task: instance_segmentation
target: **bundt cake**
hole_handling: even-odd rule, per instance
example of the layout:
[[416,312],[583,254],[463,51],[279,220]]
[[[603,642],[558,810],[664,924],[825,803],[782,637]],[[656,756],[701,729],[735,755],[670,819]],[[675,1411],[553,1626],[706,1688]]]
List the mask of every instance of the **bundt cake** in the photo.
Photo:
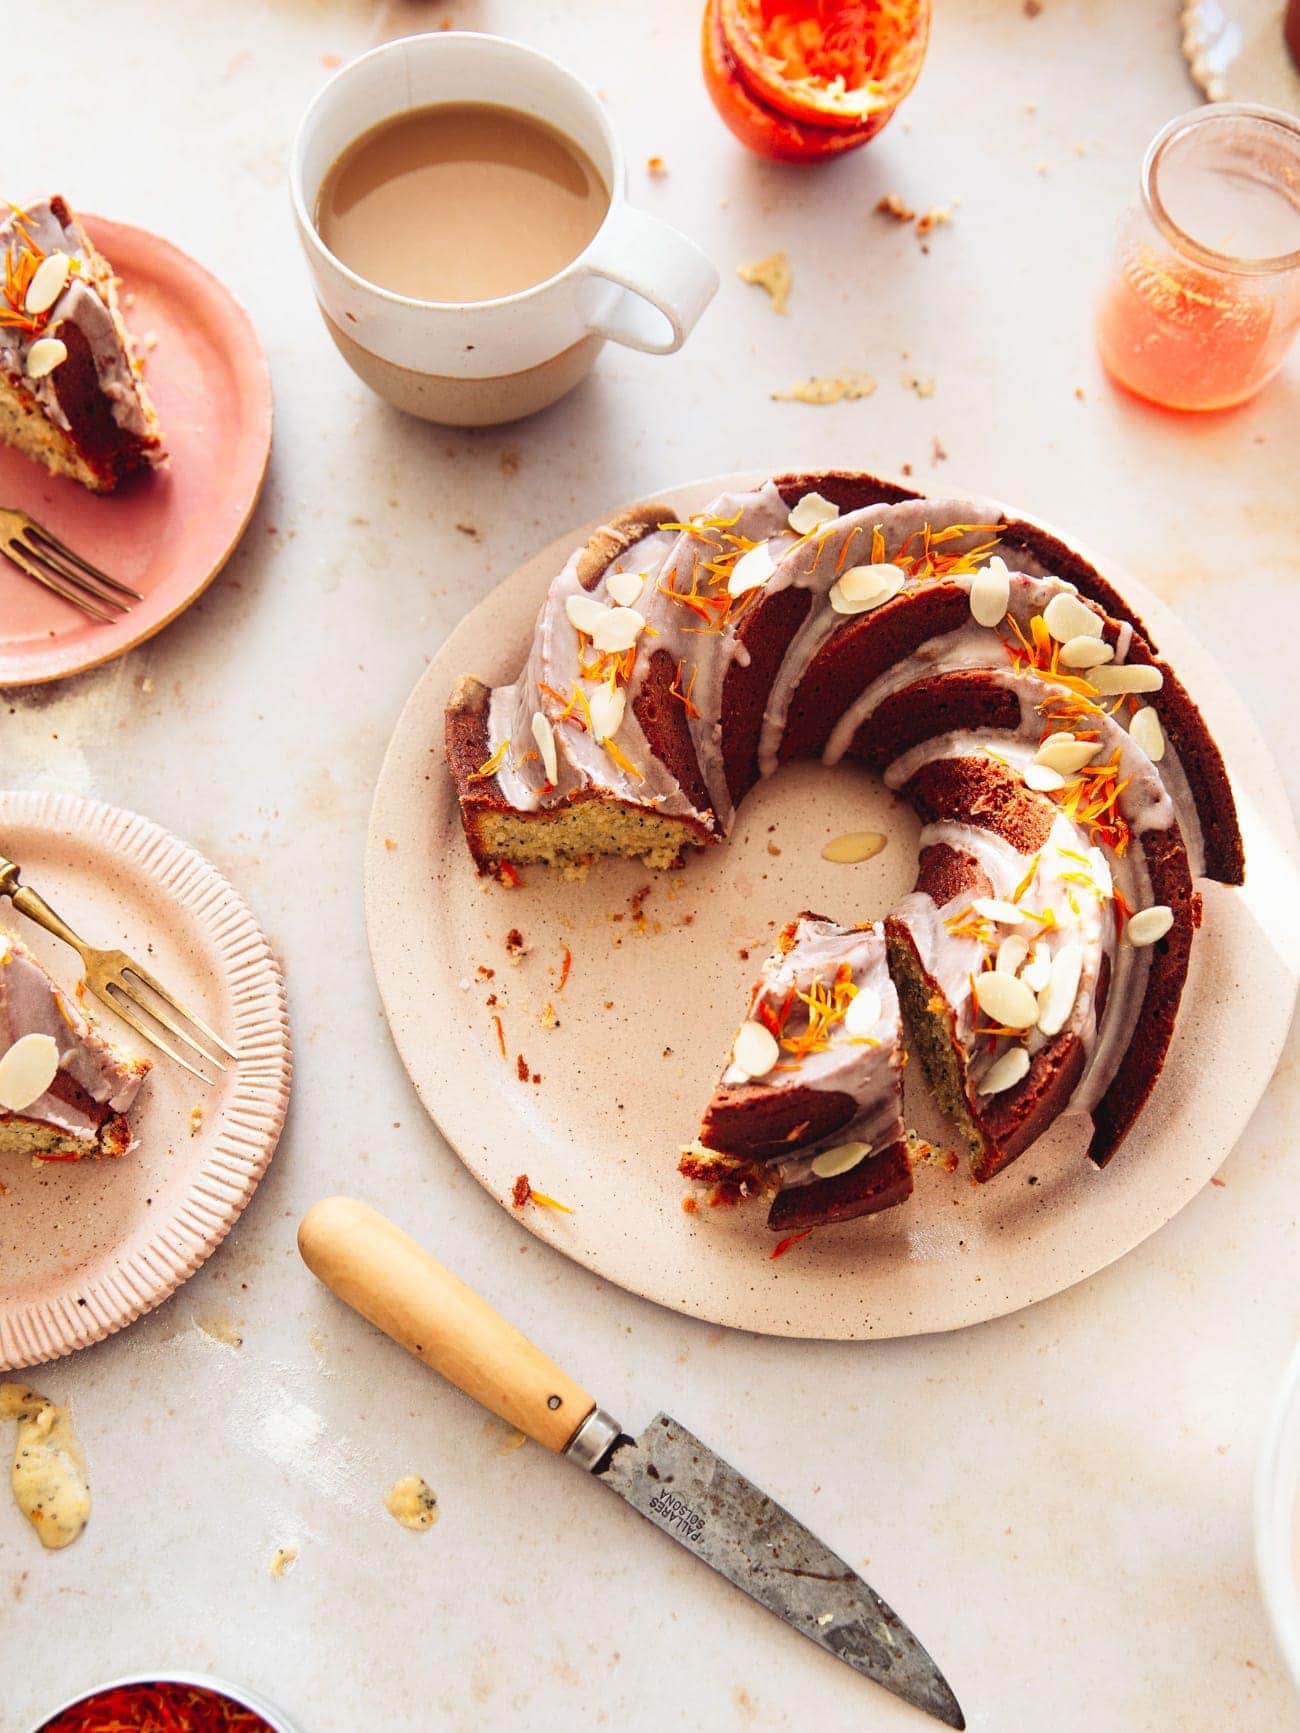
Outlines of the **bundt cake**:
[[[725,838],[744,793],[793,757],[856,758],[876,767],[923,819],[916,885],[879,927],[843,927],[805,913],[788,928],[764,971],[683,1171],[725,1196],[776,1191],[769,1222],[778,1229],[868,1213],[905,1199],[912,1186],[896,1086],[903,1055],[897,1021],[968,1146],[975,1179],[990,1180],[1068,1110],[1089,1116],[1092,1160],[1106,1164],[1155,1085],[1172,1033],[1200,910],[1194,877],[1243,882],[1241,833],[1221,756],[1197,709],[1125,602],[1091,565],[1040,528],[955,499],[928,499],[862,474],[781,477],[749,492],[724,495],[684,524],[653,504],[622,515],[578,548],[549,588],[526,665],[514,684],[493,690],[467,676],[447,706],[447,750],[470,849],[482,873],[538,862],[576,869],[598,855],[629,855],[663,868]],[[856,1025],[879,1009],[868,1039]]]
[[50,196],[22,208],[10,205],[0,219],[0,247],[4,260],[3,294],[0,298],[0,438],[43,464],[97,492],[111,492],[126,476],[164,460],[158,420],[143,382],[143,362],[136,356],[120,311],[114,274],[62,197]]
[[121,1056],[94,1028],[20,942],[0,928],[0,1154],[22,1154],[45,1160],[75,1161],[85,1157],[122,1156],[133,1142],[128,1116],[150,1062]]

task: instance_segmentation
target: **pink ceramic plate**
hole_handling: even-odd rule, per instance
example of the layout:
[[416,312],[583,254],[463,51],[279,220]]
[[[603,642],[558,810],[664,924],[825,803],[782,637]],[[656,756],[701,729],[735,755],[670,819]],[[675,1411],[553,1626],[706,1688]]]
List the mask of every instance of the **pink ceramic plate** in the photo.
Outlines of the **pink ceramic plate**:
[[162,423],[170,464],[159,472],[130,479],[116,494],[98,497],[66,478],[58,478],[7,446],[0,446],[0,505],[23,509],[87,557],[140,592],[144,599],[113,624],[97,622],[25,578],[0,557],[0,687],[53,680],[100,664],[152,636],[197,597],[228,559],[254,508],[266,468],[271,439],[271,391],[266,361],[248,313],[210,273],[171,244],[141,229],[87,216],[86,228],[121,277],[126,320],[147,358],[147,381]]
[[[775,1262],[762,1208],[683,1212],[675,1152],[692,1137],[756,967],[780,925],[804,907],[856,920],[882,914],[913,883],[918,820],[873,774],[852,765],[791,764],[748,795],[726,847],[704,852],[682,871],[656,875],[635,862],[598,861],[580,884],[536,868],[515,891],[475,876],[442,752],[442,707],[456,677],[469,670],[494,683],[518,672],[548,583],[592,525],[540,552],[477,606],[441,649],[410,697],[385,757],[372,814],[366,865],[368,930],[376,974],[398,1049],[426,1106],[473,1175],[507,1208],[516,1174],[573,1208],[569,1216],[529,1205],[519,1219],[539,1237],[613,1281],[679,1311],[757,1332],[825,1338],[892,1337],[965,1326],[1040,1300],[1101,1269],[1162,1226],[1207,1183],[1242,1131],[1271,1074],[1289,1023],[1300,965],[1300,938],[1276,913],[1296,905],[1296,835],[1276,768],[1248,715],[1204,650],[1157,598],[1104,563],[1200,703],[1226,758],[1239,806],[1249,874],[1242,890],[1203,881],[1205,910],[1172,1048],[1151,1103],[1104,1174],[1085,1157],[1080,1125],[1059,1124],[989,1186],[925,1167],[908,1207],[821,1231]],[[865,828],[888,835],[886,850],[854,868],[825,862],[820,849],[835,834]],[[653,495],[683,517],[726,488],[755,482],[731,476]],[[945,1142],[952,1134],[932,1118],[917,1064],[907,1070],[909,1121]],[[505,938],[516,928],[525,954],[513,959]]]
[[[244,1208],[274,1152],[286,1109],[292,1065],[282,978],[269,946],[246,906],[214,868],[191,848],[142,817],[64,793],[0,793],[0,834],[5,852],[22,863],[25,877],[90,941],[139,954],[178,997],[223,1034],[240,1056],[214,1088],[206,1088],[158,1054],[130,1116],[139,1146],[119,1160],[40,1165],[7,1157],[0,1165],[0,1372],[57,1357],[109,1335],[163,1301],[210,1256]],[[0,923],[19,935],[67,990],[76,987],[79,966],[73,953],[0,902]],[[151,1051],[93,999],[89,1006],[107,1035],[130,1053]]]

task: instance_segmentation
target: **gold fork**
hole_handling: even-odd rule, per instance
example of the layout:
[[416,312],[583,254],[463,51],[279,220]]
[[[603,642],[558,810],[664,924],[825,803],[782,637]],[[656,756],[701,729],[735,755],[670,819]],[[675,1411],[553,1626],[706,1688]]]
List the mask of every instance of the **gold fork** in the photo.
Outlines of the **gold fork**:
[[100,621],[113,621],[143,597],[137,591],[100,570],[24,512],[0,507],[0,550],[28,577]]
[[35,891],[20,883],[20,867],[0,854],[0,896],[9,897],[16,909],[77,951],[83,963],[85,984],[95,996],[139,1034],[185,1070],[209,1085],[216,1081],[187,1060],[145,1021],[149,1019],[220,1071],[227,1069],[223,1060],[202,1045],[166,1011],[142,996],[141,987],[199,1031],[211,1045],[232,1060],[238,1056],[210,1026],[180,1003],[153,975],[122,950],[99,950],[85,943]]

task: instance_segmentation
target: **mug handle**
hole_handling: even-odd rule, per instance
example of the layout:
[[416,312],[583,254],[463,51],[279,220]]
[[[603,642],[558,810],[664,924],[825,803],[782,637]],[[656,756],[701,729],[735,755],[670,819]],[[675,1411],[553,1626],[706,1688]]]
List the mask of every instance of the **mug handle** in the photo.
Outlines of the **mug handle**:
[[626,203],[616,208],[591,246],[583,262],[587,275],[609,282],[622,290],[605,317],[587,319],[588,331],[634,349],[653,354],[670,354],[679,349],[718,289],[720,280],[717,270],[702,250],[671,226]]

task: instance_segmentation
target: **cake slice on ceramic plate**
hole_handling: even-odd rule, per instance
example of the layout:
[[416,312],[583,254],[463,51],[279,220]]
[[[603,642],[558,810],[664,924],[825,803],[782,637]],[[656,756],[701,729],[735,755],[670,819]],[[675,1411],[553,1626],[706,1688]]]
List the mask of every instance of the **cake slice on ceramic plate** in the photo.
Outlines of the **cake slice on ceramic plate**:
[[703,1117],[698,1144],[684,1152],[678,1169],[686,1177],[709,1186],[715,1202],[774,1192],[768,1225],[780,1231],[869,1215],[904,1201],[912,1192],[911,1160],[902,1117],[902,1049],[898,997],[888,969],[883,929],[878,923],[848,928],[806,911],[782,930],[775,951],[764,963],[725,1068]]
[[27,949],[0,927],[0,1155],[27,1155],[43,1160],[77,1161],[85,1157],[117,1157],[127,1152],[135,1142],[128,1116],[151,1062],[119,1053],[93,1026]]
[[0,218],[0,250],[4,273],[0,305],[0,437],[56,474],[69,476],[94,492],[112,492],[127,476],[162,462],[165,456],[157,417],[143,380],[144,367],[122,317],[113,270],[61,196],[53,195],[22,207],[10,205]]

